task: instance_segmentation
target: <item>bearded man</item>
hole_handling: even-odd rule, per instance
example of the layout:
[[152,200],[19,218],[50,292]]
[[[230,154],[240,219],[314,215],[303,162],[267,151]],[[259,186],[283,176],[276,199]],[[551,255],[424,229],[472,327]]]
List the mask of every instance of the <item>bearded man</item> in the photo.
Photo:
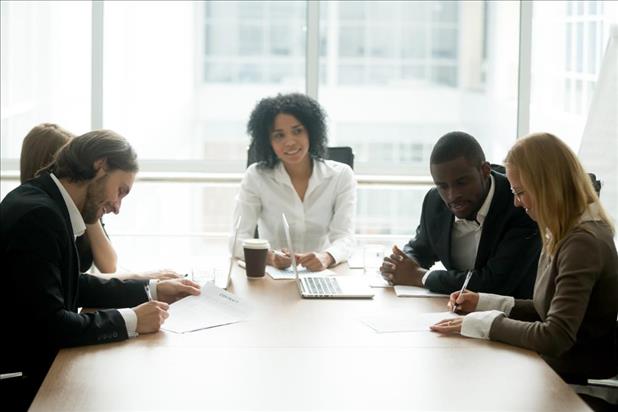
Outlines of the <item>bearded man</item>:
[[[10,410],[23,410],[28,407],[60,348],[118,341],[144,333],[157,332],[168,315],[168,304],[185,296],[199,294],[199,285],[183,278],[163,281],[104,279],[79,272],[79,261],[74,239],[85,232],[86,224],[96,223],[105,213],[119,213],[122,201],[130,193],[138,168],[135,152],[125,139],[112,131],[98,130],[74,138],[57,153],[53,162],[35,177],[10,192],[0,204],[0,219],[3,309],[0,318],[4,330],[0,353],[0,372],[5,379],[0,379],[4,405]],[[78,313],[78,307],[121,309],[104,309],[88,313]]]

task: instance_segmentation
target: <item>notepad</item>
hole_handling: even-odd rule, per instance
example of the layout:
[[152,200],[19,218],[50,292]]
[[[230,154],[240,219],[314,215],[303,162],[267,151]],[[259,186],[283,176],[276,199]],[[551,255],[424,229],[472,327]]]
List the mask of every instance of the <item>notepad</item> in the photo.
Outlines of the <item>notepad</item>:
[[162,326],[162,329],[176,333],[186,333],[239,322],[246,319],[249,313],[248,308],[238,297],[215,286],[212,282],[208,282],[202,287],[200,296],[188,296],[170,305],[169,312],[169,317]]
[[441,321],[441,320],[458,318],[460,316],[451,312],[433,312],[431,313],[409,314],[388,314],[374,315],[362,318],[361,321],[378,333],[409,332],[430,332],[429,327]]
[[[273,279],[277,280],[286,279],[294,280],[295,276],[294,272],[291,267],[284,269],[279,269],[267,264],[266,269],[267,274]],[[332,276],[336,274],[333,271],[328,269],[316,272],[311,272],[306,268],[302,266],[298,266],[297,268],[299,276],[306,274],[310,274],[313,276]]]
[[396,285],[394,288],[395,292],[398,297],[447,297],[450,295],[436,293],[432,292],[427,289],[421,287],[400,285]]

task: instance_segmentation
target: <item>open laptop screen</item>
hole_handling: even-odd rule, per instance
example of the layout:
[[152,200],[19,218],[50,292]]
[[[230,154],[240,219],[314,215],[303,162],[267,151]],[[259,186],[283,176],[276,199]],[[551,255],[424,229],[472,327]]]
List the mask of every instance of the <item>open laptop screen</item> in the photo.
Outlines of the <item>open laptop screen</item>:
[[295,275],[296,281],[299,278],[295,253],[291,239],[290,232],[290,228],[288,222],[286,218],[285,213],[282,213],[282,221],[286,239],[287,245],[292,261],[292,267]]

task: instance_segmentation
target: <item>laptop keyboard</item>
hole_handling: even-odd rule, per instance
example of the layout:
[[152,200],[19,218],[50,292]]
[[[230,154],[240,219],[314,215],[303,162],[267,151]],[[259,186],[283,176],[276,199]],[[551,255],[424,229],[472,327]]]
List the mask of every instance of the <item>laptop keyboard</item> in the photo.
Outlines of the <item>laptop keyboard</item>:
[[332,295],[339,294],[342,292],[337,281],[334,277],[302,277],[301,280],[303,284],[306,291],[313,295]]

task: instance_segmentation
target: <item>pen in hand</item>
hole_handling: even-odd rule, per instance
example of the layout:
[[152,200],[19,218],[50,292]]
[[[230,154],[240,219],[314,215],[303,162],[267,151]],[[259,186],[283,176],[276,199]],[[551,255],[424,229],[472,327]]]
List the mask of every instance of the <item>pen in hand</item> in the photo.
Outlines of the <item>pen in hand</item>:
[[468,270],[463,284],[458,296],[458,297],[453,305],[452,310],[454,314],[458,308],[457,300],[464,292],[469,282],[473,272],[472,270]]

